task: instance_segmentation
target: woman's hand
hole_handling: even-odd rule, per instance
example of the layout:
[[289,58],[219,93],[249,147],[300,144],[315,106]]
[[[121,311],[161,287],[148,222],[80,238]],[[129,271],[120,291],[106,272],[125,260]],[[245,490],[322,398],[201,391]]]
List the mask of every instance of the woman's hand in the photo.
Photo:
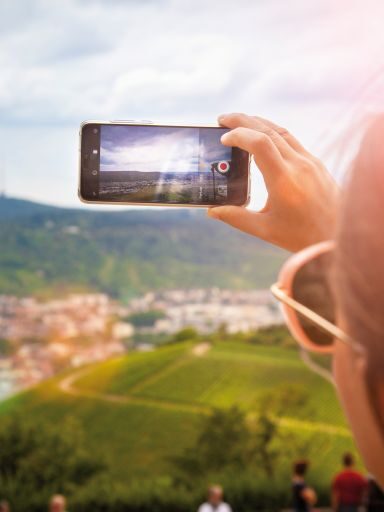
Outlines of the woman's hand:
[[208,216],[221,220],[239,229],[290,251],[296,251],[319,241],[333,238],[336,221],[339,199],[338,186],[320,161],[304,149],[300,143],[286,130],[264,119],[243,114],[226,114],[219,117],[219,124],[232,129],[223,135],[221,141],[225,146],[236,146],[252,154],[256,164],[263,175],[268,193],[268,199],[263,209],[257,212],[242,207],[232,206],[213,207],[208,210]]

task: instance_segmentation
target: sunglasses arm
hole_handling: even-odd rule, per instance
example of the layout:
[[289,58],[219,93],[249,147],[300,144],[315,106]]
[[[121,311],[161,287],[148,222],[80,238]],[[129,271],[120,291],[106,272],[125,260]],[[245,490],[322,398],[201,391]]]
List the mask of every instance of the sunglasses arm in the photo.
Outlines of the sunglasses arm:
[[280,287],[278,283],[276,283],[271,286],[270,290],[275,298],[284,304],[288,306],[301,315],[316,325],[324,331],[345,343],[349,345],[355,350],[361,353],[363,350],[361,346],[352,339],[352,338],[339,328],[312,310],[308,308],[291,297]]

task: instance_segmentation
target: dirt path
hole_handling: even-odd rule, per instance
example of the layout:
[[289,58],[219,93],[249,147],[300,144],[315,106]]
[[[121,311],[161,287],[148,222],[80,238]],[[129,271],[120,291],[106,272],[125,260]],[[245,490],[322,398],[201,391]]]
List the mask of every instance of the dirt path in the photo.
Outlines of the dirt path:
[[[71,374],[63,379],[59,383],[59,389],[63,392],[70,395],[78,397],[89,398],[115,403],[128,404],[134,404],[159,407],[168,410],[174,410],[202,414],[208,414],[212,411],[211,407],[197,404],[192,404],[180,402],[175,402],[158,398],[137,397],[135,394],[150,384],[154,383],[165,376],[176,368],[181,367],[189,361],[189,356],[179,359],[154,373],[149,377],[139,382],[131,388],[129,395],[118,395],[106,393],[99,393],[88,390],[77,389],[74,383],[84,376],[93,371],[93,366],[83,368],[78,371]],[[207,343],[201,343],[193,347],[191,352],[196,356],[201,357],[207,353],[211,348],[211,344]]]
[[285,417],[279,418],[279,424],[285,427],[296,430],[296,429],[301,430],[312,432],[320,432],[334,435],[335,434],[344,437],[351,438],[351,433],[348,428],[341,426],[318,422],[313,422],[291,418]]
[[196,414],[208,414],[211,412],[211,408],[195,404],[191,404],[179,402],[174,402],[162,399],[141,397],[137,397],[132,395],[118,395],[106,393],[98,393],[93,391],[80,389],[75,386],[76,381],[92,371],[94,371],[92,367],[88,367],[63,378],[58,384],[59,388],[63,393],[80,398],[89,398],[112,403],[145,405],[151,407],[157,407],[168,410],[175,410],[184,412],[188,412]]
[[212,347],[210,343],[206,342],[198,344],[193,348],[192,353],[195,355],[199,357],[204,356],[211,348]]
[[[93,399],[116,404],[134,404],[160,408],[165,410],[169,410],[207,415],[212,412],[212,407],[198,404],[193,404],[166,400],[159,398],[151,398],[134,396],[132,392],[137,392],[149,383],[151,384],[171,371],[176,367],[181,366],[187,362],[188,358],[181,358],[181,359],[167,366],[147,379],[145,379],[132,388],[130,395],[118,395],[107,393],[100,393],[88,390],[80,389],[76,387],[76,382],[81,378],[94,370],[93,366],[86,367],[72,373],[59,381],[58,386],[61,392],[75,397]],[[313,422],[286,417],[281,417],[278,422],[283,426],[292,429],[297,429],[316,432],[321,432],[329,434],[336,434],[345,437],[350,437],[350,433],[348,429],[344,427],[335,425],[331,425],[319,422]],[[303,362],[313,371],[330,381],[332,377],[329,371],[315,364],[306,353],[301,355]],[[209,351],[211,347],[207,342],[196,346],[192,351],[193,354],[200,357]]]

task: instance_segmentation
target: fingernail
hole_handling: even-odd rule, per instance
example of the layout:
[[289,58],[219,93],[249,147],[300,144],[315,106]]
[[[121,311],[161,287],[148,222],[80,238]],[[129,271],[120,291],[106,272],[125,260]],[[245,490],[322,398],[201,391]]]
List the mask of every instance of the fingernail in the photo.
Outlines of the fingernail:
[[227,117],[228,114],[221,114],[218,116],[218,120],[219,122],[223,120]]
[[228,138],[229,134],[229,132],[227,132],[223,134],[220,139],[222,143],[225,143]]

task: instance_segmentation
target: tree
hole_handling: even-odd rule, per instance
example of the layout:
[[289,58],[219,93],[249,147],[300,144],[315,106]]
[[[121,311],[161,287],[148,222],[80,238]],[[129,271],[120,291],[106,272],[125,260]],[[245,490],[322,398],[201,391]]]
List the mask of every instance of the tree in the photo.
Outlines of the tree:
[[194,446],[188,449],[180,456],[171,459],[175,472],[176,480],[188,486],[191,482],[195,482],[198,477],[205,478],[207,474],[235,468],[240,469],[244,466],[247,457],[245,448],[249,446],[250,437],[245,421],[245,414],[237,407],[233,407],[228,410],[215,409],[212,414],[203,420],[202,427]]
[[273,478],[275,473],[275,468],[279,459],[281,444],[275,442],[280,440],[280,433],[281,435],[276,419],[267,414],[260,414],[257,419],[253,433],[254,445],[254,457],[259,461],[260,466],[269,478]]
[[272,478],[275,474],[275,470],[282,461],[289,461],[297,457],[297,453],[307,453],[310,445],[314,440],[310,438],[305,441],[299,436],[291,432],[283,431],[280,426],[280,419],[285,416],[289,416],[293,414],[297,417],[307,417],[311,415],[312,411],[308,404],[310,395],[307,390],[298,385],[293,384],[289,384],[277,388],[272,391],[265,393],[260,400],[257,409],[256,419],[253,424],[253,429],[256,439],[255,445],[258,459],[261,466],[268,477]]
[[314,414],[314,412],[309,405],[310,399],[310,395],[309,391],[298,384],[286,384],[278,387],[271,391],[264,394],[260,400],[258,409],[261,414],[265,413],[280,417],[284,415],[290,415],[294,414],[297,417],[302,417],[307,418]]
[[298,454],[308,450],[307,444],[295,434],[290,433],[280,427],[280,419],[284,414],[293,410],[306,408],[308,400],[308,393],[295,386],[286,386],[267,393],[259,399],[253,413],[247,415],[239,407],[235,406],[227,410],[216,409],[207,417],[203,420],[200,432],[194,445],[188,449],[180,456],[170,459],[174,469],[175,480],[187,486],[199,479],[206,481],[210,478],[230,473],[234,475],[240,472],[248,471],[255,475],[265,476],[270,479],[274,478],[282,462],[288,462]]
[[165,318],[165,313],[161,310],[149,310],[147,311],[134,313],[128,316],[126,320],[136,327],[138,328],[153,327],[157,320]]
[[191,341],[197,340],[199,337],[199,335],[196,329],[192,327],[186,327],[174,334],[172,341],[176,342]]
[[3,421],[0,428],[0,488],[3,497],[11,501],[14,510],[27,510],[31,505],[31,500],[37,500],[44,504],[52,493],[71,494],[76,488],[85,484],[105,469],[105,464],[84,449],[83,433],[79,426],[72,418],[64,421],[48,423],[39,420],[33,421],[20,416],[13,416]]

